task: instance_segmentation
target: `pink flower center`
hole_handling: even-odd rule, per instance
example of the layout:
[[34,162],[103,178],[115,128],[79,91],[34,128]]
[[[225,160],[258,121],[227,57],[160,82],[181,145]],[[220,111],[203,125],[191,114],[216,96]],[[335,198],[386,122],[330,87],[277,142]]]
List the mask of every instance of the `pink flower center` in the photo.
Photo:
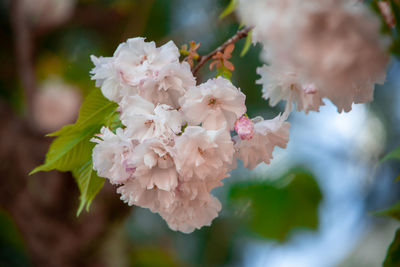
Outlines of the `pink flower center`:
[[133,167],[128,164],[127,160],[124,160],[123,163],[123,167],[125,168],[125,172],[129,175],[130,175],[130,176],[134,174],[136,170],[136,167]]
[[150,125],[154,123],[154,121],[152,120],[146,120],[144,124],[148,127],[152,126]]
[[198,148],[198,151],[200,155],[203,155],[204,154],[204,150],[203,150],[200,148]]
[[217,101],[215,98],[211,98],[209,101],[208,105],[213,106],[215,106]]
[[147,59],[147,56],[145,55],[143,56],[142,56],[139,63],[140,65],[144,63]]

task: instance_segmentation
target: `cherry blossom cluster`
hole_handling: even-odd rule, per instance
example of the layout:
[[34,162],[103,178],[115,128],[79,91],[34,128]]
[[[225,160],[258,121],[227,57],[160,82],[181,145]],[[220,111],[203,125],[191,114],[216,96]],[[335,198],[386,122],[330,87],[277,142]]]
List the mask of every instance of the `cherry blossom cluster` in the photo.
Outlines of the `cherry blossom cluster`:
[[[223,180],[236,165],[236,159],[242,160],[245,167],[253,168],[262,162],[269,163],[275,146],[285,147],[288,141],[289,124],[281,115],[269,121],[259,117],[252,120],[246,116],[245,95],[228,80],[221,77],[209,80],[198,86],[188,63],[179,61],[179,51],[175,44],[171,41],[158,48],[154,42],[145,42],[144,38],[132,38],[119,46],[112,57],[92,57],[95,66],[92,72],[92,78],[101,89],[103,96],[119,104],[119,116],[123,126],[115,130],[103,127],[100,132],[92,141],[97,143],[93,150],[93,167],[101,177],[107,178],[109,182],[118,186],[117,192],[121,194],[121,199],[130,205],[135,205],[149,209],[160,214],[172,229],[188,233],[205,225],[209,225],[221,209],[221,204],[211,193],[212,189],[221,185]],[[231,136],[233,129],[238,135]]]
[[386,39],[379,35],[380,22],[376,16],[370,12],[362,1],[354,0],[239,0],[238,13],[246,24],[254,26],[253,35],[253,41],[262,43],[264,48],[262,59],[269,64],[261,67],[257,71],[261,78],[258,82],[263,85],[263,97],[269,100],[271,105],[275,105],[281,100],[286,101],[286,110],[290,112],[294,103],[298,111],[319,111],[319,107],[324,105],[323,98],[327,98],[337,107],[338,111],[350,111],[353,103],[364,103],[372,100],[375,83],[383,83],[385,79],[385,71],[388,60]]

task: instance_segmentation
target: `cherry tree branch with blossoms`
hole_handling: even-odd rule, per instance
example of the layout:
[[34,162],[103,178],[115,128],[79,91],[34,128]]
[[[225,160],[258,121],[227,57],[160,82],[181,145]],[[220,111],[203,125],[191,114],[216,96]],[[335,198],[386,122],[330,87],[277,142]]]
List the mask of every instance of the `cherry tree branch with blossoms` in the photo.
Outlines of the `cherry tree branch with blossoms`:
[[[203,56],[196,55],[197,45],[193,41],[186,60],[180,61],[180,51],[173,40],[159,47],[141,37],[131,38],[119,45],[111,57],[91,57],[94,67],[90,74],[99,89],[93,91],[82,106],[78,121],[50,135],[57,137],[50,148],[44,163],[32,172],[53,170],[72,171],[81,189],[81,203],[78,213],[84,208],[88,209],[91,202],[106,180],[117,187],[116,191],[127,204],[147,208],[161,216],[173,230],[189,233],[211,223],[221,209],[221,202],[211,194],[211,190],[224,184],[222,180],[230,176],[229,172],[237,167],[237,160],[242,161],[244,168],[253,169],[261,163],[270,164],[275,147],[285,148],[289,140],[290,123],[286,120],[295,105],[296,111],[317,112],[327,98],[337,107],[338,112],[349,112],[354,104],[372,101],[375,84],[384,84],[387,65],[389,61],[388,48],[388,39],[380,33],[380,21],[364,4],[357,1],[333,0],[241,0],[238,5],[238,16],[248,26],[238,31],[218,48]],[[247,117],[246,95],[232,83],[224,70],[234,71],[233,65],[227,61],[231,56],[234,43],[247,37],[263,45],[263,51],[260,57],[265,64],[257,69],[260,79],[256,82],[262,85],[263,96],[272,107],[282,101],[286,102],[285,113],[272,119]],[[210,59],[216,59],[217,77],[198,84],[195,75]],[[198,61],[197,65],[192,66],[195,56]]]
[[253,28],[254,27],[246,27],[242,29],[237,31],[233,36],[217,48],[211,52],[206,55],[202,56],[199,57],[198,61],[199,61],[197,65],[193,68],[193,74],[196,75],[197,73],[203,65],[215,55],[219,52],[221,52],[225,50],[229,45],[233,44],[242,39],[247,37],[249,33]]

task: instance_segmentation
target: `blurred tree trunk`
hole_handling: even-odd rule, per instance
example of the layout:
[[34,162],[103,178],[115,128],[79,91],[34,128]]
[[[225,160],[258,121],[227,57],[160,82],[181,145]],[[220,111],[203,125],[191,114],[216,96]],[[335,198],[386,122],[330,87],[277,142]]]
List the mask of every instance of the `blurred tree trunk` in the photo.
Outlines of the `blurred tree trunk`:
[[84,213],[78,219],[75,215],[79,202],[79,192],[73,178],[69,173],[51,172],[39,173],[32,176],[27,176],[31,170],[42,162],[52,139],[36,135],[22,119],[13,114],[9,108],[0,104],[0,116],[1,120],[0,137],[0,175],[1,179],[0,194],[0,206],[12,215],[25,240],[32,263],[36,266],[106,266],[101,261],[102,257],[98,255],[107,232],[116,221],[121,221],[128,214],[130,209],[121,204],[113,186],[106,184],[92,205],[90,213]]
[[24,89],[25,101],[27,112],[26,116],[28,119],[28,123],[32,123],[31,117],[33,108],[33,104],[36,87],[36,83],[33,62],[33,44],[31,30],[25,16],[22,1],[20,0],[13,0],[10,4],[11,25],[12,25],[14,36],[15,51],[18,74],[19,74],[20,80]]

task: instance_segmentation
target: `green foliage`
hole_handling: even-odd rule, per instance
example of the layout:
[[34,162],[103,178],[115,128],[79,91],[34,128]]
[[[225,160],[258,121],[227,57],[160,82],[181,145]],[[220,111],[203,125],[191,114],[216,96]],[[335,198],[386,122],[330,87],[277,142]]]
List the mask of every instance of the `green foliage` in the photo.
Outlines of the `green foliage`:
[[394,159],[396,160],[400,160],[400,146],[398,146],[398,147],[386,155],[381,161],[381,162],[385,162],[385,161]]
[[216,77],[221,76],[224,78],[225,78],[231,81],[232,73],[231,71],[222,64],[223,65],[219,68],[217,68],[217,70]]
[[[393,241],[388,250],[385,260],[383,264],[384,267],[395,267],[400,266],[400,229],[398,229],[396,233]],[[400,201],[399,201],[391,207],[385,210],[373,213],[374,215],[383,216],[389,216],[399,221],[400,221]]]
[[240,57],[242,57],[246,55],[250,48],[252,43],[252,31],[250,31],[247,36],[245,40],[245,43],[243,48],[240,54]]
[[6,213],[0,209],[0,266],[11,266],[20,267],[32,266],[29,262],[23,240],[11,217]]
[[394,218],[400,221],[400,202],[399,200],[396,204],[389,208],[385,210],[373,213],[375,214],[373,215],[384,216],[389,216]]
[[398,229],[396,233],[393,241],[388,249],[387,254],[385,260],[383,264],[384,267],[396,267],[400,266],[400,229]]
[[105,125],[112,128],[121,125],[118,119],[118,115],[116,112],[117,104],[110,101],[104,97],[99,89],[94,89],[88,96],[83,103],[77,120],[75,124],[65,126],[60,130],[54,133],[47,135],[56,137],[50,146],[44,164],[34,169],[30,174],[42,171],[47,171],[55,169],[61,171],[72,171],[81,192],[80,203],[77,214],[79,215],[85,206],[87,211],[92,201],[104,184],[104,179],[98,177],[92,169],[92,162],[91,160],[92,150],[95,144],[89,140],[94,136],[94,134],[99,132],[102,126]]
[[322,197],[320,190],[312,174],[302,169],[294,169],[276,181],[272,182],[267,180],[244,182],[236,184],[232,187],[228,197],[240,212],[240,206],[244,211],[243,219],[246,228],[260,237],[275,239],[283,242],[288,236],[291,230],[295,228],[303,228],[316,229],[318,225],[318,207]]
[[212,222],[212,227],[202,228],[202,233],[198,233],[198,235],[204,243],[198,246],[198,257],[197,261],[203,266],[231,266],[225,263],[229,263],[232,258],[236,256],[234,250],[235,232],[237,228],[236,222],[234,218],[224,218],[220,217]]
[[68,125],[57,131],[46,136],[55,136],[66,135],[75,132],[81,131],[84,127],[89,126],[102,126],[109,118],[111,113],[113,116],[115,111],[118,106],[116,103],[112,102],[105,98],[99,89],[95,89],[89,94],[83,103],[81,108],[79,114],[77,121],[72,125]]
[[72,171],[74,177],[77,183],[81,193],[80,200],[80,204],[77,213],[77,217],[79,215],[86,205],[86,211],[88,211],[91,203],[94,198],[103,186],[104,184],[104,178],[98,177],[96,173],[93,169],[92,160],[89,160],[88,162]]
[[[40,171],[49,171],[55,169],[61,171],[69,171],[74,169],[78,167],[87,161],[87,159],[91,157],[91,152],[93,148],[94,144],[89,141],[95,133],[99,131],[101,126],[99,127],[90,126],[78,132],[71,133],[67,132],[67,134],[58,136],[52,143],[46,156],[45,163],[35,168],[30,174],[33,174]],[[71,130],[74,128],[65,128]]]
[[131,266],[142,267],[154,266],[165,267],[172,267],[179,266],[175,259],[165,251],[159,248],[155,247],[149,247],[147,248],[142,248],[137,250],[132,254],[131,261]]
[[[151,11],[147,14],[140,14],[140,16],[145,16],[146,24],[145,31],[142,33],[144,37],[145,35],[147,40],[159,40],[163,38],[169,34],[171,30],[170,25],[171,18],[170,20],[171,13],[164,11],[169,10],[173,7],[172,1],[166,0],[154,0],[152,1],[144,1],[139,5],[150,5]],[[136,17],[135,20],[136,23]]]
[[[387,154],[380,162],[382,163],[389,160],[400,160],[400,146],[397,147],[397,148]],[[400,181],[400,175],[394,180],[396,181]]]
[[[56,61],[57,60],[59,65],[55,66],[58,73],[54,74],[62,76],[64,80],[70,84],[73,84],[80,88],[85,95],[91,92],[93,82],[88,78],[88,74],[93,67],[93,63],[91,62],[90,55],[97,55],[106,53],[103,49],[103,43],[100,36],[93,29],[78,27],[70,27],[62,31],[55,31],[48,37],[50,42],[57,50],[54,55]],[[54,70],[50,69],[44,73],[44,77],[46,77]]]
[[222,19],[234,12],[237,7],[238,3],[238,0],[230,0],[230,3],[228,5],[220,15],[219,18]]

